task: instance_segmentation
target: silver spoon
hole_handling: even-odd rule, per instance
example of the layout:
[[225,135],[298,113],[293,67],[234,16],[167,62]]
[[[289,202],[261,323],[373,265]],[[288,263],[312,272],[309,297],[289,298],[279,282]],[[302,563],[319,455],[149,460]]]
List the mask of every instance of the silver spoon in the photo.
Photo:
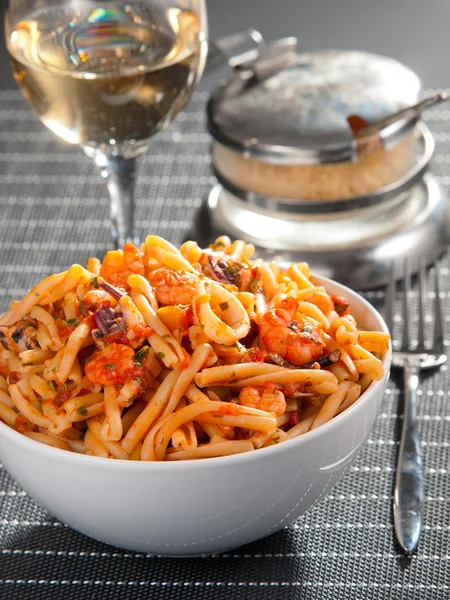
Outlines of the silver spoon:
[[385,128],[403,119],[410,119],[420,117],[423,111],[437,104],[449,100],[449,95],[445,92],[440,92],[425,98],[415,104],[397,111],[379,120],[372,123],[367,123],[363,118],[356,115],[350,115],[347,119],[352,129],[357,137],[368,137],[376,134],[380,134]]

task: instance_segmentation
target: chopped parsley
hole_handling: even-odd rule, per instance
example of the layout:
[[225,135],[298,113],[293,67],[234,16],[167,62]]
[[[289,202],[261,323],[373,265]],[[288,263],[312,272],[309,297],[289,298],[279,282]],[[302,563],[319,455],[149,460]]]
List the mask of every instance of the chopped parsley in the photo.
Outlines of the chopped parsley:
[[222,270],[227,276],[231,276],[235,275],[240,272],[240,268],[237,264],[230,262],[224,267],[221,266]]
[[57,387],[54,381],[49,381],[48,384],[50,389],[54,392],[58,391],[57,390]]
[[104,366],[104,368],[110,370],[114,370],[116,367],[117,366],[113,363],[106,363]]
[[224,311],[228,310],[229,306],[228,302],[223,302],[219,304],[220,309],[223,311]]
[[22,363],[21,366],[23,367],[34,366],[36,365],[32,362],[25,362],[27,363]]
[[345,315],[347,313],[349,306],[349,304],[341,304],[335,303],[335,310],[338,315],[341,316]]
[[158,351],[157,356],[159,359],[163,359],[165,358],[165,354],[163,352],[159,352]]
[[70,319],[65,322],[67,326],[77,325],[79,323],[79,319],[75,318],[71,319]]
[[90,283],[92,288],[98,289],[99,287],[98,277],[94,277],[91,281]]
[[257,267],[254,279],[251,282],[249,288],[250,286],[250,291],[255,294],[257,293],[261,293],[263,290],[261,284],[261,278],[260,276],[259,267]]
[[141,366],[144,359],[144,358],[148,355],[150,350],[149,346],[144,346],[138,351],[133,355],[133,362],[137,365]]
[[162,337],[163,340],[169,338],[170,336],[170,334],[164,334]]
[[84,405],[80,405],[77,410],[77,414],[82,416],[86,416],[88,415],[88,411],[86,406]]

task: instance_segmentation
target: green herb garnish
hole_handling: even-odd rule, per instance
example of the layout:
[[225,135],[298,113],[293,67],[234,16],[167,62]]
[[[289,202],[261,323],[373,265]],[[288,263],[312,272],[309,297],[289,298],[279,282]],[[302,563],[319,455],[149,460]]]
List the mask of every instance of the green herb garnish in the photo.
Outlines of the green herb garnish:
[[86,416],[88,415],[88,411],[86,406],[84,405],[80,405],[77,410],[77,414],[82,416]]
[[228,310],[229,306],[228,302],[223,302],[219,304],[219,306],[222,311]]
[[117,366],[113,363],[106,363],[104,366],[104,368],[110,370],[114,370],[116,367]]
[[91,287],[98,289],[99,288],[98,277],[94,277],[91,281]]
[[165,358],[165,354],[163,352],[159,352],[158,351],[157,356],[159,359],[163,359]]
[[229,262],[226,267],[222,268],[222,271],[229,277],[237,274],[241,270],[239,266],[234,263],[230,262]]
[[138,351],[133,355],[133,362],[137,365],[141,366],[144,359],[147,355],[148,355],[150,350],[149,346],[144,346]]
[[254,294],[263,292],[262,291],[261,280],[259,269],[257,266],[255,276],[251,283],[250,284],[250,289]]
[[25,362],[27,363],[22,363],[21,366],[23,367],[34,366],[36,365],[32,362]]
[[79,323],[79,319],[75,318],[71,319],[70,319],[65,322],[67,326],[77,325]]
[[48,384],[50,389],[54,392],[58,391],[57,390],[57,387],[54,381],[49,381]]
[[349,304],[343,304],[335,303],[335,309],[336,313],[340,316],[345,315],[349,307]]

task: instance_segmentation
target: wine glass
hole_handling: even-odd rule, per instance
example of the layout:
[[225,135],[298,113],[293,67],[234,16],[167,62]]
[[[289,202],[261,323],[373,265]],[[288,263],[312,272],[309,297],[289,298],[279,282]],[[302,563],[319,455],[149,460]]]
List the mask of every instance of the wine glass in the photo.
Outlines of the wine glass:
[[106,182],[110,200],[113,239],[117,248],[128,242],[138,243],[134,221],[134,203],[133,194],[138,156],[147,150],[150,138],[174,118],[187,103],[204,68],[207,49],[207,29],[205,0],[135,0],[113,2],[93,0],[10,0],[8,13],[5,18],[7,47],[10,54],[14,76],[23,94],[46,126],[67,142],[78,145],[94,160]]

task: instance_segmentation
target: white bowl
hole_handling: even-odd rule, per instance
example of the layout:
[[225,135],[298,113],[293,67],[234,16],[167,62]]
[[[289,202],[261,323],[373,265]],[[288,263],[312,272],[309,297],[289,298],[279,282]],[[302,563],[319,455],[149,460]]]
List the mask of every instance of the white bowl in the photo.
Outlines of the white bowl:
[[[222,552],[266,536],[294,521],[328,493],[353,461],[367,438],[376,418],[388,380],[391,355],[389,350],[383,360],[385,374],[381,381],[373,383],[353,405],[326,424],[295,439],[270,447],[239,455],[182,462],[132,462],[86,456],[53,448],[30,439],[0,422],[0,457],[11,476],[40,504],[50,513],[71,527],[93,538],[125,549],[174,556]],[[341,285],[322,278],[328,292],[347,296],[360,328],[388,331],[384,321],[371,305],[355,293]]]

